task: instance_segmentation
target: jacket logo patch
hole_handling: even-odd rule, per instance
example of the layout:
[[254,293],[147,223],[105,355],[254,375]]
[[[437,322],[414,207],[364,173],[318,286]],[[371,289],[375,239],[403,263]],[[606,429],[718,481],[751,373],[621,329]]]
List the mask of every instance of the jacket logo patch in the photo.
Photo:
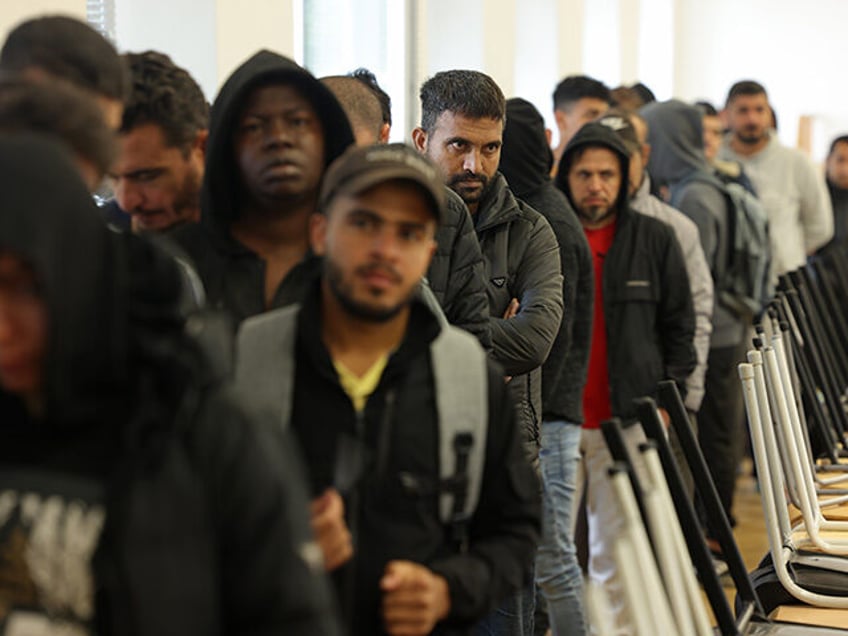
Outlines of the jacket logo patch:
[[625,283],[627,287],[635,287],[646,288],[651,286],[650,281],[646,280],[629,280]]
[[500,288],[504,286],[506,282],[506,278],[504,277],[499,277],[491,279],[491,281],[496,287]]

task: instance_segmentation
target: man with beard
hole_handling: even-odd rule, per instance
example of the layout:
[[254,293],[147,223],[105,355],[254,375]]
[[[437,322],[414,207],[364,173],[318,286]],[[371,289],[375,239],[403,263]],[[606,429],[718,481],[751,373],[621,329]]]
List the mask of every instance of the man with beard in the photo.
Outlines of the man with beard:
[[[514,197],[498,168],[501,151],[506,108],[504,96],[497,84],[485,74],[476,71],[455,70],[438,73],[421,86],[422,123],[412,134],[416,147],[439,165],[448,186],[462,198],[472,215],[484,260],[494,359],[505,368],[524,432],[528,458],[535,461],[538,456],[541,414],[541,367],[547,358],[558,332],[562,315],[562,281],[558,244],[549,223],[542,215]],[[529,580],[524,591],[488,621],[487,628],[493,633],[532,633],[533,584]]]
[[[438,228],[436,236],[437,248],[426,276],[427,285],[449,322],[475,335],[487,351],[491,349],[488,300],[486,296],[483,273],[483,259],[471,219],[465,205],[456,193],[445,186],[446,195],[445,218]],[[388,99],[376,83],[369,80],[364,69],[359,69],[360,75],[326,77],[321,80],[334,94],[346,112],[359,145],[387,143],[390,125],[390,103],[382,99],[381,95]]]
[[[623,420],[625,440],[635,458],[639,458],[638,446],[646,440],[643,430],[636,424],[634,398],[655,395],[659,381],[671,379],[677,382],[685,396],[685,384],[696,363],[694,344],[694,312],[684,258],[672,229],[660,220],[632,211],[628,201],[629,153],[614,130],[600,123],[588,123],[575,135],[565,149],[557,175],[557,186],[566,194],[585,231],[593,257],[595,277],[594,317],[587,380],[583,396],[584,418],[581,446],[586,478],[586,500],[589,531],[589,575],[595,583],[606,588],[615,620],[622,633],[633,633],[633,625],[624,610],[624,602],[612,545],[625,525],[609,482],[607,470],[612,461],[600,428],[601,422],[615,416]],[[645,470],[637,460],[636,470]]]
[[833,234],[833,216],[824,181],[810,160],[802,152],[781,145],[775,131],[771,129],[772,114],[765,88],[755,81],[745,80],[733,85],[728,93],[725,112],[730,133],[725,139],[719,154],[720,159],[739,161],[750,179],[768,215],[772,250],[772,271],[778,275],[794,269],[804,264],[807,256],[829,241]]
[[342,491],[353,551],[320,539],[329,568],[337,570],[335,579],[348,633],[354,636],[392,635],[465,634],[494,604],[523,583],[538,536],[539,508],[536,479],[521,452],[519,432],[501,374],[472,336],[437,319],[415,293],[435,250],[435,230],[444,215],[444,187],[435,166],[406,145],[351,148],[329,168],[322,188],[318,215],[311,217],[311,248],[325,259],[321,280],[310,286],[301,304],[247,319],[239,335],[238,383],[255,404],[279,414],[300,440],[314,493]]
[[316,274],[316,259],[308,249],[308,219],[316,210],[319,189],[326,166],[355,141],[345,113],[329,89],[293,61],[264,49],[243,63],[226,81],[213,104],[206,154],[206,166],[201,192],[201,223],[180,228],[173,236],[194,262],[211,306],[227,310],[237,323],[258,313],[299,301],[309,280]]
[[132,91],[125,108],[119,134],[120,151],[116,162],[111,171],[114,182],[115,200],[103,207],[108,220],[120,225],[121,213],[130,215],[132,231],[163,231],[185,223],[194,223],[200,220],[200,192],[209,122],[209,108],[201,89],[187,71],[175,65],[167,55],[151,51],[141,53],[129,53],[124,56],[131,73]]

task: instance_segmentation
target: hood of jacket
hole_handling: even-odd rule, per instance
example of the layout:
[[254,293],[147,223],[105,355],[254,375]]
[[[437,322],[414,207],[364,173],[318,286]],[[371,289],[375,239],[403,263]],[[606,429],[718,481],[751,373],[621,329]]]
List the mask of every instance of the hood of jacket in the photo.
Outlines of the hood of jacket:
[[567,145],[559,163],[555,184],[566,196],[573,209],[578,210],[571,194],[568,182],[568,174],[576,156],[578,150],[588,147],[602,147],[612,151],[619,158],[622,178],[615,206],[619,217],[627,213],[629,196],[628,192],[629,176],[629,154],[617,133],[607,126],[595,122],[591,122],[584,125],[572,138]]
[[332,93],[310,73],[290,59],[267,50],[262,50],[253,55],[231,74],[220,90],[212,107],[204,177],[201,194],[202,222],[211,230],[226,231],[238,213],[241,187],[240,172],[236,164],[233,137],[242,108],[249,93],[257,87],[270,84],[293,84],[310,101],[322,125],[325,149],[325,168],[354,142],[352,129],[342,108]]
[[506,179],[512,192],[521,199],[536,191],[541,185],[551,180],[549,176],[553,162],[553,154],[549,146],[545,132],[545,121],[533,104],[521,98],[512,98],[506,101],[506,123],[503,134],[503,141],[499,169]]
[[702,114],[695,107],[678,100],[670,100],[665,102],[648,104],[639,111],[648,126],[648,141],[652,147],[647,169],[656,186],[665,185],[673,185],[686,178],[695,171],[712,172],[704,155]]
[[[165,333],[180,333],[183,322],[179,308],[182,295],[181,281],[176,265],[163,251],[139,237],[109,231],[66,151],[45,138],[29,134],[4,136],[0,141],[0,249],[18,258],[33,269],[47,312],[48,331],[43,372],[44,420],[53,425],[85,425],[126,412],[131,390],[135,389],[140,350],[155,351]],[[18,399],[0,388],[0,404],[13,405]]]

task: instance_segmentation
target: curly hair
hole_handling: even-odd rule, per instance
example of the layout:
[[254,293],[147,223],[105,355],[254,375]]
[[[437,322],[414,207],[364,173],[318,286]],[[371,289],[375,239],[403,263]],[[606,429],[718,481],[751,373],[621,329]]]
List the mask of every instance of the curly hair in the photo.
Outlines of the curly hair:
[[130,70],[132,85],[130,97],[125,107],[120,132],[126,133],[139,126],[152,123],[161,127],[168,145],[187,150],[199,131],[207,129],[209,125],[210,108],[199,86],[187,71],[173,63],[169,56],[155,51],[147,51],[140,53],[128,53],[124,55]]

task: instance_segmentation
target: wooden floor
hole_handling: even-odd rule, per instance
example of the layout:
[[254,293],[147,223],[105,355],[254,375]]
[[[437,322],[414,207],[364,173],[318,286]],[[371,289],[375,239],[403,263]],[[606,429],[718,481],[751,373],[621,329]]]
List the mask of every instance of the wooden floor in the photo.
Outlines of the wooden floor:
[[[756,480],[750,475],[750,462],[746,462],[741,475],[737,482],[737,488],[734,500],[734,515],[738,521],[734,532],[735,538],[748,571],[753,570],[769,549],[762,506]],[[810,623],[835,628],[848,629],[848,613],[844,610],[811,609],[801,606],[788,606],[778,610],[775,618],[792,622]],[[728,575],[721,579],[726,583],[725,591],[732,606],[736,592]]]

